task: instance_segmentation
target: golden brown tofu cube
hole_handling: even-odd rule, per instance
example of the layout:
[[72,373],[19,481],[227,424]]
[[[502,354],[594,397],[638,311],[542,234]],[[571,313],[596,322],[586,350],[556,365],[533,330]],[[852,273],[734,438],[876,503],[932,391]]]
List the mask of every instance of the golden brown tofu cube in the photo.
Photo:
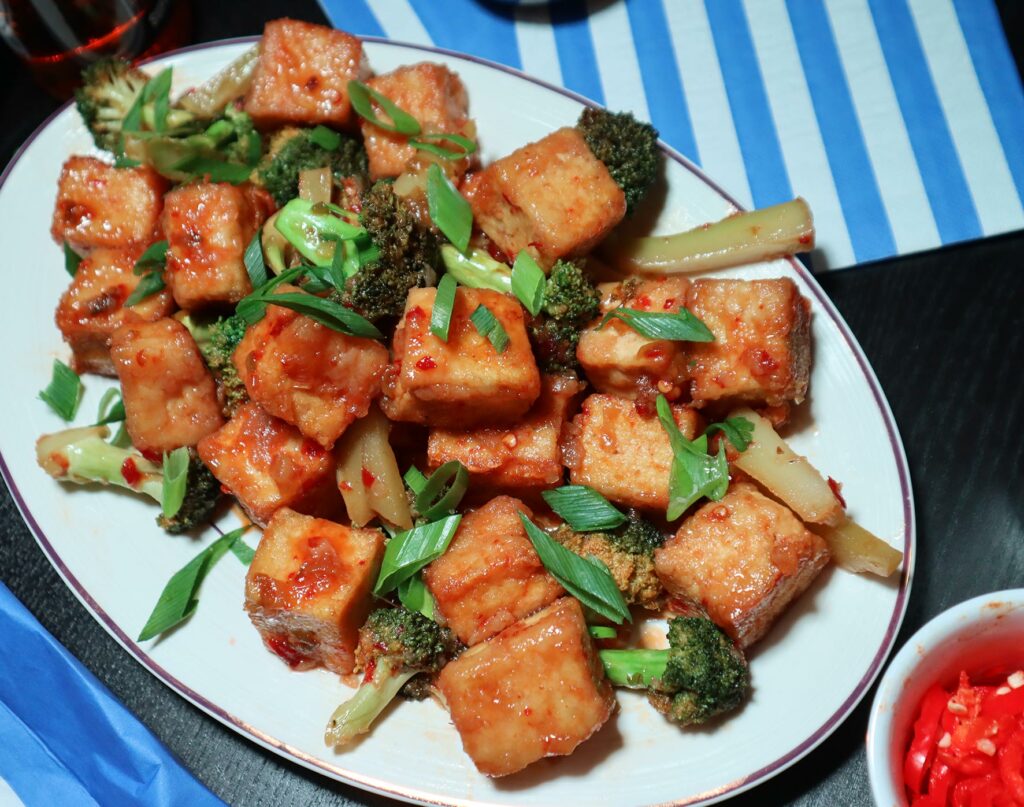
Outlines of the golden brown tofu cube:
[[200,457],[218,480],[238,501],[256,523],[265,525],[277,510],[286,507],[308,514],[329,517],[341,511],[343,504],[335,483],[335,462],[331,453],[287,423],[269,415],[257,404],[250,402],[240,407],[232,419],[216,432],[200,441],[197,448]]
[[561,483],[564,471],[560,454],[561,436],[571,412],[572,405],[583,386],[575,377],[545,376],[542,381],[542,392],[534,405],[517,424],[506,427],[488,427],[470,430],[431,429],[428,440],[428,463],[435,468],[451,460],[459,460],[469,471],[474,486],[513,491],[534,491]]
[[344,127],[351,121],[352,113],[347,87],[350,80],[366,78],[367,73],[362,46],[359,39],[345,32],[320,25],[288,19],[278,19],[266,23],[251,87],[245,98],[244,108],[259,128],[266,129],[290,123],[311,125],[322,124]]
[[[393,420],[464,429],[482,425],[511,422],[525,414],[540,395],[540,377],[526,331],[523,309],[515,299],[495,291],[459,287],[456,294],[447,343],[430,333],[430,321],[436,289],[432,288],[413,288],[409,293],[404,314],[396,330],[392,347],[395,360],[385,377],[382,410]],[[510,339],[506,348],[500,355],[489,340],[478,332],[470,317],[479,305],[485,305],[504,328]]]
[[767,280],[732,280],[700,279],[691,284],[687,306],[715,335],[715,342],[690,344],[691,395],[695,407],[722,400],[730,404],[747,403],[774,406],[802,402],[807,392],[811,360],[810,337],[810,306],[790,278]]
[[761,638],[790,602],[806,590],[829,560],[828,548],[823,539],[808,530],[788,508],[766,497],[750,483],[733,483],[722,501],[706,503],[683,522],[676,535],[655,553],[656,571],[666,589],[673,595],[703,606],[711,618],[743,648]]
[[359,631],[370,610],[372,589],[378,573],[384,550],[383,535],[376,529],[355,529],[325,520],[306,516],[286,508],[278,511],[267,525],[246,575],[245,609],[267,647],[295,670],[321,666],[341,675],[352,673]]
[[541,758],[568,755],[600,729],[614,710],[614,696],[588,632],[580,605],[575,599],[564,597],[533,616],[510,627],[488,641],[470,648],[443,669],[437,681],[465,750],[481,773],[495,777],[513,774]]
[[170,292],[165,289],[143,299],[133,306],[127,307],[124,303],[140,282],[141,277],[135,274],[132,268],[144,249],[139,245],[123,249],[97,248],[82,260],[70,285],[61,298],[56,311],[56,324],[73,352],[73,366],[77,373],[95,373],[110,376],[116,375],[110,355],[111,334],[121,325],[153,321],[168,316],[175,308]]
[[[380,393],[381,377],[389,362],[386,347],[371,339],[344,335],[290,309],[271,305],[263,319],[249,328],[233,355],[234,362],[251,399],[261,404],[267,412],[296,426],[302,434],[330,449],[352,421],[366,415],[372,402]],[[284,285],[278,291],[302,293],[298,288]]]
[[[600,328],[600,318],[583,331],[577,349],[577,357],[589,380],[598,391],[634,398],[642,388],[654,389],[676,398],[685,386],[687,354],[683,343],[665,340],[655,340],[642,336],[618,319],[612,319]],[[647,280],[600,284],[602,315],[619,306],[637,310],[665,313],[675,312],[685,306],[690,282],[685,278],[668,277]]]
[[125,324],[112,333],[110,353],[115,370],[120,380],[128,433],[134,446],[144,452],[162,453],[183,446],[192,446],[224,424],[214,381],[202,358],[194,339],[182,324],[170,317],[155,321]]
[[58,184],[57,198],[50,232],[57,243],[67,242],[81,253],[97,247],[125,248],[138,244],[146,245],[159,238],[159,221],[163,194],[167,186],[167,181],[149,167],[116,168],[93,157],[72,156],[64,164]]
[[493,163],[484,170],[468,178],[462,189],[472,208],[476,223],[508,256],[515,256],[525,248],[543,267],[550,267],[558,258],[588,253],[624,217],[626,209],[625,197],[603,163],[594,156],[577,130],[567,126]]
[[[667,508],[670,469],[673,455],[667,435],[656,415],[641,416],[633,401],[605,394],[594,394],[584,401],[578,414],[567,429],[563,447],[563,460],[569,469],[572,483],[591,486],[612,501],[638,508],[663,511]],[[673,414],[682,434],[689,439],[695,438],[699,415],[693,410],[683,405],[672,405]]]
[[550,603],[563,594],[563,589],[545,569],[532,545],[518,516],[519,510],[531,517],[531,511],[518,499],[501,495],[477,510],[464,516],[447,551],[425,570],[424,579],[448,625],[465,644],[473,645],[486,639]]
[[[420,63],[401,67],[389,73],[377,76],[367,81],[369,86],[392,101],[419,121],[425,132],[436,133],[452,133],[472,137],[476,131],[468,119],[468,97],[459,76],[441,64]],[[371,179],[399,176],[417,152],[408,142],[407,136],[388,132],[362,119],[360,123],[368,157]],[[454,162],[459,177],[464,173],[467,161]]]
[[199,183],[179,187],[166,194],[162,222],[164,236],[168,243],[165,278],[178,305],[189,310],[211,305],[234,304],[253,290],[244,262],[244,251],[263,220],[264,212],[244,189],[227,183]]

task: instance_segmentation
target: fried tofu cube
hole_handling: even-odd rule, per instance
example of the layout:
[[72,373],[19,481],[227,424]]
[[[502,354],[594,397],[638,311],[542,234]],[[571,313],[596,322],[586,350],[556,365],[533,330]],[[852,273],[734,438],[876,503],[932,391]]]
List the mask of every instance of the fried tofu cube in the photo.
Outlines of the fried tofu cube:
[[568,126],[521,148],[468,178],[461,189],[472,207],[475,222],[508,256],[515,256],[524,248],[545,268],[552,266],[557,259],[587,253],[621,221],[626,211],[625,197],[603,163],[595,157],[577,130]]
[[437,681],[465,750],[481,773],[494,777],[512,774],[545,757],[568,755],[600,729],[612,713],[616,701],[588,632],[581,607],[576,600],[565,596],[533,616],[515,624],[488,641],[470,648],[443,669]]
[[72,156],[64,164],[58,183],[58,193],[52,221],[51,234],[58,244],[66,241],[81,254],[96,247],[127,248],[137,244],[147,245],[158,238],[162,197],[168,182],[149,167],[116,168],[93,157]]
[[341,675],[352,673],[359,630],[370,612],[372,588],[377,577],[384,551],[383,535],[377,529],[355,529],[322,519],[306,516],[284,507],[273,516],[262,536],[246,575],[245,609],[267,648],[294,669],[306,669],[321,666]]
[[110,355],[120,382],[126,417],[126,427],[134,446],[144,452],[162,453],[184,446],[193,446],[224,424],[214,381],[202,358],[194,339],[182,324],[170,317],[154,321],[125,324],[112,333]]
[[562,596],[564,590],[545,569],[532,545],[518,516],[519,512],[532,516],[530,509],[520,500],[500,495],[484,506],[464,516],[447,551],[425,570],[424,579],[449,627],[466,645],[474,645],[490,637]]
[[244,262],[244,251],[264,219],[264,211],[243,188],[226,183],[200,183],[181,186],[166,194],[162,222],[164,237],[168,243],[165,279],[179,307],[190,310],[212,305],[226,305],[236,303],[253,290]]
[[808,530],[788,508],[763,495],[751,483],[733,483],[721,501],[707,503],[684,521],[676,534],[655,552],[656,571],[665,588],[673,595],[703,606],[711,618],[742,647],[747,647],[762,637],[790,603],[807,589],[830,558],[825,540]]
[[460,461],[469,471],[474,486],[511,491],[536,491],[557,485],[562,481],[564,470],[561,462],[560,441],[574,402],[583,385],[573,377],[559,376],[543,376],[542,391],[534,406],[515,424],[505,427],[487,427],[470,430],[431,429],[428,439],[428,464],[434,468],[454,459]]
[[811,360],[810,333],[810,305],[790,278],[765,280],[732,280],[702,279],[693,282],[688,297],[688,309],[704,322],[715,335],[715,341],[708,343],[692,343],[690,349],[691,396],[695,407],[724,400],[727,404],[764,404],[771,407],[802,402],[807,392]]
[[[642,336],[618,319],[612,319],[602,326],[600,318],[582,332],[576,355],[588,378],[598,391],[635,398],[642,388],[658,390],[677,397],[685,386],[687,354],[683,343],[666,340],[655,340]],[[685,306],[690,280],[679,277],[663,278],[599,284],[602,315],[620,306],[636,310],[666,313],[676,312]]]
[[221,484],[236,498],[255,523],[265,525],[279,508],[287,507],[306,514],[329,517],[342,511],[343,504],[335,482],[335,462],[331,453],[314,441],[305,437],[294,427],[268,414],[257,404],[250,402],[240,407],[232,418],[222,428],[200,441],[197,447],[198,454]]
[[[657,417],[640,415],[633,401],[605,394],[596,394],[588,397],[567,430],[563,446],[563,460],[569,469],[572,483],[591,486],[613,502],[643,509],[664,511],[668,505],[669,476],[673,455],[668,437]],[[673,404],[672,411],[682,434],[689,439],[695,438],[698,425],[698,415],[692,408]]]
[[260,46],[260,53],[250,89],[245,97],[244,108],[258,128],[268,129],[287,124],[315,125],[323,124],[345,128],[353,118],[347,86],[350,80],[367,78],[368,72],[361,43],[358,38],[342,31],[319,25],[285,18],[271,21],[266,24]]
[[[430,333],[430,322],[436,290],[432,288],[410,289],[404,314],[396,330],[392,347],[395,360],[385,377],[382,410],[393,420],[464,429],[482,425],[512,422],[527,412],[540,395],[540,376],[526,331],[523,309],[515,299],[495,291],[459,287],[456,293],[447,343]],[[486,306],[502,326],[509,337],[506,349],[500,353],[469,319],[480,305]]]
[[[443,65],[430,63],[421,63],[401,67],[389,73],[367,80],[368,86],[385,96],[415,118],[427,133],[450,133],[473,137],[476,129],[468,119],[468,97],[459,76]],[[418,151],[408,144],[408,137],[396,133],[388,132],[361,118],[360,123],[367,152],[371,179],[375,180],[386,177],[397,177]],[[468,161],[462,160],[454,163],[459,177],[464,174]]]
[[[381,377],[389,362],[387,348],[372,339],[343,335],[291,309],[270,305],[263,319],[249,328],[234,353],[233,361],[251,399],[257,402],[269,413],[297,427],[301,433],[329,449],[352,422],[366,415],[372,402],[380,393]],[[300,289],[283,284],[278,291],[302,293]]]
[[96,248],[82,260],[70,285],[61,297],[55,316],[57,326],[73,351],[73,367],[77,373],[94,373],[110,376],[116,375],[110,352],[111,336],[117,328],[126,324],[156,321],[171,314],[175,307],[170,292],[164,289],[127,308],[124,303],[142,279],[132,270],[143,249],[140,245],[122,249]]

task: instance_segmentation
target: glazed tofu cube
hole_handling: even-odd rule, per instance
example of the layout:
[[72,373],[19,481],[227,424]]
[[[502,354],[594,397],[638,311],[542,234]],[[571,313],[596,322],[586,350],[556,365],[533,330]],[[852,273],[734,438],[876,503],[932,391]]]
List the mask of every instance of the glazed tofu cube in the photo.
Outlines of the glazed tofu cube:
[[424,572],[424,579],[448,625],[464,644],[474,645],[490,637],[562,596],[564,590],[545,569],[533,547],[518,516],[519,510],[531,517],[531,511],[520,500],[501,495],[479,509],[464,516],[449,549]]
[[493,777],[510,775],[545,757],[568,755],[600,729],[614,710],[614,696],[588,632],[579,602],[566,596],[535,615],[512,626],[486,642],[469,649],[443,669],[437,681],[466,752],[480,772]]
[[194,340],[186,328],[175,319],[165,318],[156,321],[125,324],[112,333],[110,353],[115,370],[120,380],[128,433],[134,446],[144,452],[166,452],[182,446],[192,446],[224,424],[214,381],[202,358]]
[[178,187],[166,195],[162,221],[164,236],[168,243],[165,279],[179,307],[191,310],[211,305],[226,305],[236,303],[253,290],[244,262],[244,252],[263,219],[263,211],[242,188],[226,183],[202,183]]
[[[292,310],[277,306],[268,306],[266,316],[248,329],[234,354],[234,363],[251,399],[257,402],[269,413],[297,427],[301,433],[329,449],[352,422],[366,415],[372,402],[380,393],[381,377],[388,364],[388,351],[382,344],[371,339],[344,335]],[[300,292],[299,288],[283,285],[279,291]]]
[[[683,343],[665,340],[652,340],[641,335],[619,320],[613,319],[600,328],[601,319],[595,322],[582,332],[577,351],[577,357],[589,380],[599,391],[634,398],[642,387],[657,389],[666,395],[678,397],[686,382],[686,348]],[[666,313],[677,311],[685,306],[690,282],[685,278],[668,277],[648,280],[600,284],[602,315],[619,306],[637,310]]]
[[[515,299],[495,291],[459,287],[456,294],[447,343],[430,333],[430,321],[436,289],[416,288],[410,290],[404,314],[397,328],[393,342],[394,361],[385,378],[382,407],[391,420],[416,422],[434,426],[461,428],[512,422],[529,410],[540,394],[540,377],[526,331],[523,309]],[[479,305],[486,305],[510,337],[506,348],[501,354],[469,319]]]
[[324,26],[288,19],[280,19],[267,22],[260,45],[260,53],[250,89],[245,98],[244,108],[259,129],[267,129],[290,123],[310,125],[322,124],[344,127],[351,122],[352,114],[347,88],[349,80],[365,78],[368,73],[360,40],[350,34]]
[[435,468],[451,460],[459,460],[469,471],[474,486],[511,491],[533,492],[560,484],[564,473],[560,453],[560,441],[574,402],[583,385],[573,377],[545,376],[542,381],[542,392],[534,405],[517,424],[506,427],[488,427],[471,430],[431,429],[428,440],[428,463]]
[[625,197],[603,163],[594,156],[577,130],[568,126],[499,160],[468,179],[462,189],[472,208],[476,223],[508,256],[515,256],[524,248],[544,267],[550,267],[558,258],[588,253],[624,217],[626,209]]
[[[603,394],[595,394],[584,400],[580,412],[569,426],[563,446],[563,460],[569,469],[572,483],[591,486],[612,501],[646,510],[663,511],[667,508],[670,469],[673,456],[668,437],[656,416],[643,417],[631,400]],[[688,406],[672,405],[673,414],[682,434],[689,439],[695,438],[698,424],[698,414]]]
[[147,297],[130,307],[123,305],[142,279],[132,270],[143,249],[141,245],[124,249],[97,248],[82,260],[70,285],[61,298],[56,311],[56,324],[73,352],[73,366],[77,373],[95,373],[110,376],[116,375],[110,353],[111,336],[117,328],[126,324],[156,321],[171,314],[175,306],[169,291],[165,289]]
[[376,529],[355,529],[322,519],[306,516],[284,507],[267,524],[246,576],[245,609],[267,647],[295,670],[321,666],[341,675],[352,673],[359,631],[370,610],[372,589],[378,573],[384,550],[383,535]]
[[198,454],[221,484],[233,495],[256,524],[265,525],[277,510],[286,507],[308,514],[329,517],[342,511],[343,504],[335,482],[335,462],[331,453],[287,423],[269,415],[258,405],[250,402],[240,407],[232,419],[216,432],[201,440],[197,447]]
[[702,605],[712,619],[742,647],[746,647],[762,637],[791,601],[805,591],[829,560],[828,548],[823,539],[808,530],[788,508],[763,495],[751,483],[733,483],[722,501],[707,503],[685,520],[674,537],[655,553],[656,571],[665,588],[674,596]]
[[162,197],[167,185],[166,181],[149,167],[116,168],[93,157],[74,156],[65,161],[58,184],[58,193],[50,232],[57,243],[67,242],[81,253],[97,247],[127,248],[137,244],[147,245],[158,238]]
[[688,297],[688,307],[715,335],[715,342],[691,344],[690,357],[691,393],[694,407],[724,400],[729,405],[743,403],[776,406],[801,403],[807,392],[810,369],[810,306],[790,278],[755,281],[704,279],[693,282]]
[[[369,86],[392,101],[419,121],[425,132],[453,133],[471,137],[476,133],[468,118],[468,97],[459,76],[441,64],[420,63],[401,67],[389,73],[367,80]],[[385,177],[397,177],[417,152],[408,142],[407,136],[388,132],[362,119],[360,123],[368,156],[370,176],[374,180]],[[467,161],[454,162],[459,178],[465,171]]]

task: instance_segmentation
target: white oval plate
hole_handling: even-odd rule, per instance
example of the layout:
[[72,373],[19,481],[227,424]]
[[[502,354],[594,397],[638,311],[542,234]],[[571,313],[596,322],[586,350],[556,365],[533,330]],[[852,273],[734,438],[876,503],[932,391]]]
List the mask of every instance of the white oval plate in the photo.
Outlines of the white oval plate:
[[[507,780],[491,781],[475,772],[444,712],[432,702],[403,703],[382,719],[368,738],[347,752],[335,755],[322,745],[323,725],[337,703],[352,692],[326,671],[294,673],[265,650],[242,610],[244,568],[232,557],[225,557],[204,582],[199,609],[184,627],[141,647],[135,640],[167,579],[209,541],[167,536],[153,524],[154,507],[116,490],[69,489],[49,479],[34,463],[34,439],[65,426],[35,396],[48,382],[52,360],[69,356],[53,323],[54,306],[67,283],[61,251],[48,235],[57,179],[66,156],[96,151],[74,108],[63,107],[29,138],[0,180],[0,251],[6,265],[7,311],[0,324],[0,341],[7,346],[6,393],[0,399],[0,470],[40,546],[67,584],[105,629],[158,678],[211,715],[281,755],[340,780],[396,798],[440,804],[505,804],[614,805],[711,803],[748,788],[788,767],[824,740],[860,701],[890,650],[905,611],[914,559],[914,514],[906,460],[889,407],[859,346],[813,277],[797,262],[783,261],[741,269],[733,277],[792,276],[812,303],[815,358],[810,401],[803,407],[792,443],[824,472],[844,482],[844,493],[854,518],[907,553],[902,576],[889,582],[829,569],[751,654],[753,696],[741,712],[709,730],[681,731],[668,724],[635,693],[620,693],[621,711],[607,726],[569,758],[544,761]],[[577,119],[583,99],[500,66],[437,50],[368,39],[365,50],[377,72],[426,59],[450,65],[466,83],[486,162]],[[721,218],[739,207],[679,154],[666,150],[667,196],[658,228],[666,233]],[[252,44],[250,39],[196,46],[160,59],[153,66],[173,65],[176,92],[200,82]],[[90,376],[78,423],[89,423],[106,382]]]

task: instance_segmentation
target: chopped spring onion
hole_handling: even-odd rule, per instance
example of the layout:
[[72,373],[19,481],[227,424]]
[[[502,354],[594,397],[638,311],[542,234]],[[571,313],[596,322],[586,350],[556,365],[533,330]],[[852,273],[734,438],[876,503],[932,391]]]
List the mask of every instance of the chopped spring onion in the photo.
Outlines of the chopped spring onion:
[[163,273],[169,243],[165,240],[150,245],[135,263],[133,273],[141,278],[136,288],[125,301],[124,306],[133,306],[165,288]]
[[342,141],[341,135],[325,126],[321,125],[317,125],[308,134],[309,140],[319,147],[329,151],[336,150],[340,145]]
[[126,415],[120,390],[117,388],[111,388],[106,390],[101,398],[98,407],[97,422],[93,425],[100,426],[125,420]]
[[65,267],[68,274],[73,277],[76,275],[79,265],[82,259],[70,246],[67,241],[63,241],[63,247]]
[[[350,80],[347,85],[349,98],[352,106],[358,115],[379,128],[389,132],[410,136],[420,134],[421,126],[415,118],[382,94],[363,83],[356,80]],[[390,123],[380,118],[374,108],[374,103],[391,119]]]
[[440,230],[459,251],[463,253],[467,251],[472,230],[472,211],[468,202],[455,187],[438,165],[434,162],[427,170],[427,198],[430,217]]
[[161,500],[163,513],[166,518],[172,518],[179,512],[185,497],[189,465],[189,453],[187,447],[179,447],[163,456],[163,482]]
[[389,592],[428,564],[442,555],[450,543],[461,520],[461,515],[456,514],[443,519],[420,526],[396,535],[387,544],[381,569],[373,591],[378,596]]
[[399,600],[403,606],[412,611],[418,612],[430,619],[435,619],[436,604],[432,595],[423,579],[422,574],[418,572],[398,585],[397,592]]
[[239,537],[239,538],[230,544],[230,551],[246,566],[250,565],[255,555],[255,551]]
[[383,338],[383,334],[370,322],[354,311],[332,300],[301,292],[296,293],[287,292],[279,294],[261,295],[255,298],[255,302],[280,306],[296,311],[333,330],[351,336],[379,339]]
[[591,637],[598,639],[613,639],[617,637],[617,631],[613,628],[606,626],[593,625],[588,628]]
[[558,488],[543,491],[542,496],[547,504],[575,531],[580,532],[597,531],[616,528],[626,522],[627,517],[598,492],[592,488],[584,485],[566,485]]
[[213,157],[196,155],[187,158],[173,165],[171,169],[198,178],[205,178],[211,182],[225,182],[236,185],[247,181],[253,172],[253,166],[230,162]]
[[244,263],[253,289],[259,288],[268,281],[268,272],[264,261],[261,243],[261,235],[258,229],[244,252]]
[[598,327],[600,331],[611,319],[618,319],[642,336],[652,339],[679,341],[704,342],[714,341],[714,335],[700,319],[683,307],[674,312],[655,312],[638,310],[619,306],[606,314]]
[[513,267],[511,279],[512,291],[532,316],[537,316],[540,312],[543,305],[546,285],[546,277],[543,271],[527,251],[521,250],[516,257]]
[[523,512],[519,511],[518,515],[542,563],[550,574],[573,596],[593,611],[618,624],[631,620],[630,612],[607,566],[595,557],[583,558],[564,547],[535,525]]
[[710,424],[704,431],[705,435],[709,436],[719,430],[739,452],[744,452],[752,439],[755,425],[745,418],[741,417],[731,417],[723,421]]
[[39,394],[40,399],[47,403],[52,410],[64,420],[69,422],[74,419],[83,393],[83,386],[79,376],[69,367],[59,360],[54,360],[51,381]]
[[445,274],[438,284],[431,313],[430,330],[436,337],[444,342],[448,342],[451,321],[455,300],[457,285],[455,278],[449,274]]
[[[410,145],[417,149],[429,152],[443,159],[456,160],[465,158],[473,154],[477,149],[477,144],[471,139],[454,133],[424,133],[408,141]],[[459,148],[455,149],[447,148],[438,144],[444,142],[449,142],[454,144]]]
[[481,303],[471,315],[470,319],[480,335],[488,339],[498,354],[502,354],[506,349],[509,343],[509,336],[500,322],[486,306]]
[[422,517],[432,521],[453,513],[467,490],[469,478],[467,469],[457,460],[452,460],[441,465],[428,477],[425,484],[415,497],[415,507]]
[[669,503],[666,516],[669,521],[677,520],[693,503],[705,496],[716,501],[724,496],[728,488],[729,479],[728,464],[725,454],[725,446],[720,443],[718,455],[710,456],[707,452],[708,435],[702,435],[691,442],[680,431],[667,400],[663,395],[659,395],[656,403],[657,413],[662,426],[668,435],[672,447],[673,455],[669,483]]
[[407,487],[415,494],[419,494],[427,484],[427,477],[413,464],[404,475],[403,479]]
[[172,68],[166,68],[149,81],[143,90],[144,102],[153,101],[153,130],[157,132],[164,132],[167,127],[167,121],[170,104],[169,98],[172,81]]

